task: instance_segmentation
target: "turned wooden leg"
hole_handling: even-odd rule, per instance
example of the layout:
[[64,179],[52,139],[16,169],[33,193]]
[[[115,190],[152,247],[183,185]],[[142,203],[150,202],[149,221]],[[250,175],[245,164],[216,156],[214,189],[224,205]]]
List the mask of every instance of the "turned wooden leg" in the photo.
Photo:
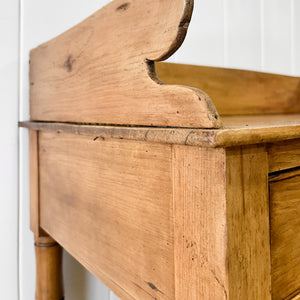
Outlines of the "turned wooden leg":
[[63,287],[62,274],[62,249],[52,238],[48,237],[40,237],[35,239],[36,268],[36,300],[60,300],[64,299]]

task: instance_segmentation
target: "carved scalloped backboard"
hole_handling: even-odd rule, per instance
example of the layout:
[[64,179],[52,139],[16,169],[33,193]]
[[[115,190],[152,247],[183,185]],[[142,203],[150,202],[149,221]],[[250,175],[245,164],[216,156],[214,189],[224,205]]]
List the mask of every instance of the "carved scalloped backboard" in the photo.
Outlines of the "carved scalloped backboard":
[[164,60],[174,53],[183,42],[190,20],[193,8],[193,0],[115,0],[76,26],[57,37],[32,50],[30,56],[30,106],[31,120],[105,124],[184,127],[217,128],[221,126],[219,117],[209,97],[199,90],[182,86],[170,85],[163,84],[156,76],[154,62]]

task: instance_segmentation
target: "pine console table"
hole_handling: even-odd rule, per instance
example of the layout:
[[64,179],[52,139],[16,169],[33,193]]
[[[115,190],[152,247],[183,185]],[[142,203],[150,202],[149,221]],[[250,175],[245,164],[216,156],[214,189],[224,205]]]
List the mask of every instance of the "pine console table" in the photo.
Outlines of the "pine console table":
[[63,300],[61,253],[62,247],[118,295],[123,299],[151,299],[190,300],[199,299],[234,300],[299,299],[300,281],[300,78],[239,70],[161,63],[178,49],[183,41],[190,21],[193,5],[193,0],[115,0],[70,30],[31,51],[30,60],[30,106],[31,120],[19,125],[30,129],[30,149],[31,228],[34,233],[37,267],[36,300]]

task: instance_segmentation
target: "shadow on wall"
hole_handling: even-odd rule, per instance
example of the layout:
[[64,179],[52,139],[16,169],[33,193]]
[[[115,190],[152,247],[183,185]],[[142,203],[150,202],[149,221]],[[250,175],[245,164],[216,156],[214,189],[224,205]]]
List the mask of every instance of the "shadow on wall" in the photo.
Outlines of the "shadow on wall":
[[64,278],[65,296],[65,300],[120,300],[116,296],[111,293],[107,287],[103,284],[95,277],[91,273],[87,272],[85,268],[75,259],[71,256],[65,251],[63,253],[63,270]]
[[[78,263],[74,258],[64,251],[63,256],[63,271],[64,277],[65,295],[65,299],[84,300],[86,299],[87,289],[87,281],[86,283],[87,272],[85,272],[83,266]],[[64,275],[69,274],[71,275]]]

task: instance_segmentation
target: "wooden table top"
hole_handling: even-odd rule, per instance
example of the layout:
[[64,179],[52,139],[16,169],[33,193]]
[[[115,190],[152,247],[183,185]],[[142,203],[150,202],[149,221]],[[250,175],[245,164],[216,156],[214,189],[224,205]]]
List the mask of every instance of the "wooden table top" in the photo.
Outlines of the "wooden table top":
[[234,116],[222,116],[223,126],[221,129],[170,128],[162,127],[145,127],[123,126],[110,126],[69,123],[47,122],[36,122],[32,121],[24,122],[20,122],[19,126],[35,130],[48,131],[55,131],[63,133],[67,133],[91,136],[95,139],[101,138],[103,139],[110,138],[172,144],[181,144],[193,146],[210,147],[228,147],[240,145],[264,143],[300,138],[300,114],[280,114],[276,115],[256,115]]

